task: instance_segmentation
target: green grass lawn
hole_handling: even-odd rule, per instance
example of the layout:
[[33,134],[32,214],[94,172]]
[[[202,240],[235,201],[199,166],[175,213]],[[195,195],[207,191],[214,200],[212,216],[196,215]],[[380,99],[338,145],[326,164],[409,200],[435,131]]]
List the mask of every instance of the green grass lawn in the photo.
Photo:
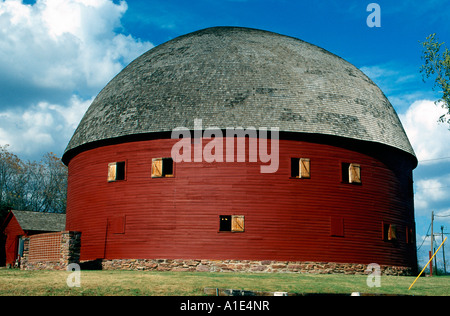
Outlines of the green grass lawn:
[[381,276],[381,287],[367,287],[367,275],[332,275],[298,274],[231,273],[173,272],[121,271],[80,271],[80,287],[69,287],[66,281],[71,273],[66,271],[24,271],[12,269],[0,269],[0,295],[27,296],[77,296],[81,295],[96,296],[186,296],[199,296],[204,295],[204,288],[216,288],[274,292],[279,291],[294,293],[341,293],[348,294],[355,292],[379,294],[422,295],[445,296],[450,294],[450,276],[420,277],[411,289],[407,290],[416,277]]

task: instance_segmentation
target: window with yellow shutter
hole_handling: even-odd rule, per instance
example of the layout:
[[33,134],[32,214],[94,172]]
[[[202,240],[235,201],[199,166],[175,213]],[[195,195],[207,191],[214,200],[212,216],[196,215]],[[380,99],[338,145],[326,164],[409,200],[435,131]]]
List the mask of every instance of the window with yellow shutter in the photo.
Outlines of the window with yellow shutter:
[[361,184],[361,168],[359,164],[351,163],[349,167],[349,183]]
[[307,179],[310,178],[310,159],[308,158],[300,158],[299,165],[300,170],[299,174],[299,178],[303,178]]
[[397,230],[396,225],[391,224],[389,225],[388,234],[388,240],[393,240],[397,239]]
[[360,164],[354,163],[342,163],[342,183],[360,184],[362,183],[361,178],[361,168]]
[[157,178],[172,177],[174,176],[173,159],[171,158],[153,158],[152,160],[151,175],[152,178]]
[[219,231],[242,232],[244,232],[244,216],[242,215],[221,215],[219,216],[220,220]]
[[232,219],[231,231],[236,232],[243,232],[244,230],[244,216],[240,215],[233,215],[231,219]]
[[309,179],[311,176],[310,163],[310,159],[308,158],[291,158],[291,177],[294,178]]
[[113,162],[108,164],[108,170],[107,181],[110,182],[125,180],[125,162]]
[[397,226],[394,224],[387,223],[383,223],[383,240],[388,241],[395,241],[397,238]]

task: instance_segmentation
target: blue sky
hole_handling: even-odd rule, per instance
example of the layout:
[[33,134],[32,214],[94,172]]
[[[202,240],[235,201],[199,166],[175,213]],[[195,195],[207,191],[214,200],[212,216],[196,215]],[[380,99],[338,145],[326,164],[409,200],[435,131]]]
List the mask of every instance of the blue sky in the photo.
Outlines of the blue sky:
[[443,109],[433,104],[440,94],[432,90],[432,82],[423,82],[419,70],[422,63],[420,42],[429,34],[436,33],[441,41],[450,42],[450,0],[419,0],[376,1],[380,8],[381,27],[370,27],[365,23],[369,14],[366,7],[373,1],[355,0],[338,1],[206,0],[177,1],[165,0],[137,1],[97,0],[0,0],[0,145],[10,144],[10,150],[24,159],[38,160],[45,153],[51,151],[61,156],[80,119],[95,96],[123,67],[147,50],[180,35],[211,26],[241,26],[263,29],[299,38],[319,46],[347,60],[363,71],[380,86],[398,113],[420,162],[414,173],[417,237],[419,251],[420,264],[424,264],[430,245],[429,238],[423,240],[429,227],[432,209],[436,212],[435,233],[443,225],[446,232],[450,232],[450,133],[447,126],[436,123]]

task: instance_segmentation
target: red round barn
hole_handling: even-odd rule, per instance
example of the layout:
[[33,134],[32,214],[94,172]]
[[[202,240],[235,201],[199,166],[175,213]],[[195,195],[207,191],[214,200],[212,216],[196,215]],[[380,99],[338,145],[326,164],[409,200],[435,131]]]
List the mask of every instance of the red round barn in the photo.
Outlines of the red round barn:
[[270,265],[273,271],[283,263],[286,267],[307,262],[316,270],[377,263],[381,266],[395,267],[412,272],[417,268],[412,180],[412,171],[417,165],[416,157],[395,111],[380,89],[356,67],[328,51],[297,39],[265,31],[244,28],[218,27],[201,30],[176,38],[152,49],[132,62],[103,89],[90,106],[69,143],[62,159],[69,169],[67,205],[67,229],[82,232],[81,260],[149,259],[140,262],[183,262],[184,267],[218,267],[219,262],[253,268],[259,263],[262,270]]

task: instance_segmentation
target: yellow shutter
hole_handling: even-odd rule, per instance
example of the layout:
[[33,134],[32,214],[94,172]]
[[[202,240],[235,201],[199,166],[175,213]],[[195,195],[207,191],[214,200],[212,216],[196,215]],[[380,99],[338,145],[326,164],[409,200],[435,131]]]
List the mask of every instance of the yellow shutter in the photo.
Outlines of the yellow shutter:
[[349,183],[361,183],[361,178],[360,165],[358,164],[351,163],[349,167]]
[[234,232],[243,232],[244,230],[244,216],[238,215],[233,215],[232,218],[232,225],[231,230]]
[[115,162],[113,163],[109,163],[108,166],[108,175],[107,180],[110,181],[115,181],[116,179],[116,170],[117,166]]
[[153,178],[158,177],[162,177],[162,158],[156,158],[152,159],[152,164],[151,177]]
[[389,224],[388,236],[388,240],[395,240],[396,238],[396,225],[391,224],[390,226]]
[[299,173],[299,177],[302,178],[310,178],[310,159],[308,158],[300,158],[299,165],[300,172]]

